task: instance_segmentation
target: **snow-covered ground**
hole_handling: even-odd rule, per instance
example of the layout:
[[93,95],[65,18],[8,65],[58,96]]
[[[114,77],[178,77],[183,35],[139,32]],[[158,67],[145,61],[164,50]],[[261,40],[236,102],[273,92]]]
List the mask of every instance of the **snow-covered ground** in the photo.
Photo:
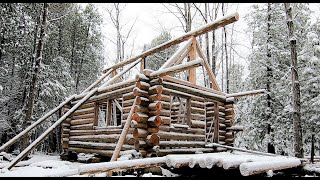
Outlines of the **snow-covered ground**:
[[[211,169],[213,165],[226,169],[235,168],[239,168],[240,171],[246,168],[250,170],[248,174],[240,173],[245,176],[251,174],[250,171],[259,171],[263,168],[267,176],[273,176],[273,170],[277,170],[276,166],[283,164],[289,168],[289,166],[294,167],[301,163],[297,158],[278,156],[274,157],[270,156],[264,156],[238,152],[222,152],[220,153],[188,154],[173,155],[169,155],[165,157],[158,157],[158,161],[164,161],[168,167],[175,167],[177,168],[184,164],[186,166],[193,167],[198,164],[202,168]],[[76,162],[62,161],[58,155],[46,155],[39,153],[35,153],[29,160],[20,162],[10,170],[4,171],[0,173],[0,177],[52,177],[59,176],[84,177],[88,176],[92,177],[106,177],[107,173],[101,173],[86,175],[80,175],[81,170],[93,167],[96,169],[101,166],[103,169],[112,167],[117,164],[129,163],[133,164],[139,161],[145,161],[150,163],[151,160],[156,161],[157,158],[153,159],[149,158],[141,159],[139,158],[134,161],[128,160],[127,156],[121,157],[117,163],[101,163],[97,164],[91,163],[91,164]],[[304,166],[304,169],[310,172],[315,172],[320,173],[320,163],[313,164],[308,164]],[[172,173],[168,169],[161,168],[162,176],[171,177],[180,175]],[[146,173],[141,176],[143,177],[156,177],[161,176],[150,173]],[[0,169],[8,165],[8,161],[0,161]],[[127,177],[131,176],[136,177],[138,173],[135,173],[131,175],[116,176],[119,177]]]

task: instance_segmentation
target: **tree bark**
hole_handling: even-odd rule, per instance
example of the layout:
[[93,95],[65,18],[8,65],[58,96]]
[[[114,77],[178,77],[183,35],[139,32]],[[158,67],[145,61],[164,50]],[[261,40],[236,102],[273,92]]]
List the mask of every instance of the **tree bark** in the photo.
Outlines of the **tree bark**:
[[[271,52],[269,44],[271,43],[270,27],[271,25],[271,3],[268,3],[267,16],[267,37],[268,35],[267,42],[267,64],[268,64],[267,69],[267,78],[266,89],[268,93],[267,96],[267,106],[270,110],[268,115],[267,113],[267,123],[268,121],[267,128],[267,134],[269,134],[273,131],[271,127],[271,115],[273,111],[272,107],[271,106],[271,94],[270,96],[271,88],[272,71],[271,64]],[[275,153],[275,148],[273,144],[273,143],[268,142],[267,152],[270,153]]]
[[[40,32],[40,36],[37,47],[36,55],[34,61],[35,61],[35,65],[33,71],[32,78],[30,86],[29,95],[25,108],[26,112],[26,117],[22,127],[25,128],[32,124],[31,123],[32,118],[34,101],[37,87],[38,76],[40,71],[40,67],[41,63],[43,50],[44,44],[44,40],[45,32],[47,24],[48,4],[44,2],[43,8],[42,19],[42,23]],[[21,150],[28,146],[28,142],[30,139],[29,135],[27,135],[23,138],[21,146]]]
[[301,158],[303,158],[303,153],[304,153],[303,149],[302,134],[301,120],[300,105],[300,85],[298,75],[297,55],[296,48],[296,40],[294,36],[294,30],[292,14],[292,8],[289,3],[284,3],[286,13],[287,27],[288,25],[289,35],[289,40],[291,51],[291,74],[292,84],[293,116],[294,139],[294,148],[295,156]]

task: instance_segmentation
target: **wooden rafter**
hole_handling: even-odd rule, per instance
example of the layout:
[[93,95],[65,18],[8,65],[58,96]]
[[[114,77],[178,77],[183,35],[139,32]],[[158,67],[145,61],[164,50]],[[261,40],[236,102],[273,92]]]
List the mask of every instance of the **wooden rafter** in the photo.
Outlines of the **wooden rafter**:
[[213,87],[214,89],[221,92],[221,90],[219,86],[211,69],[208,62],[205,57],[197,41],[196,42],[197,51],[199,56],[199,57],[203,59],[204,65],[205,68],[208,73],[211,83],[212,81]]

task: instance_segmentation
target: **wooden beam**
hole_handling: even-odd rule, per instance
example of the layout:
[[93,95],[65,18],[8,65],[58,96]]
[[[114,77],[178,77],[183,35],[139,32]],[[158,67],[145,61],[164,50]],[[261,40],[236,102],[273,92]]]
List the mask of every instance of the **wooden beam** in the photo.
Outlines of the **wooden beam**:
[[228,94],[226,94],[227,99],[229,97],[234,97],[236,98],[244,96],[254,95],[263,94],[267,93],[266,89],[261,89],[257,90],[249,91],[234,93]]
[[113,100],[115,104],[122,114],[123,109],[122,111],[122,107],[119,102],[115,99]]
[[105,87],[112,84],[114,82],[118,80],[121,76],[132,68],[142,60],[143,59],[139,58],[136,60],[129,66],[125,69],[120,72],[115,76],[106,82],[102,85],[101,84],[100,89],[101,87]]
[[164,69],[169,67],[173,65],[173,64],[177,65],[179,63],[176,63],[176,62],[186,50],[187,49],[189,48],[193,41],[191,37],[186,43],[184,46],[183,46],[172,55],[158,70]]
[[240,15],[237,12],[224,16],[194,30],[184,34],[184,35],[161,44],[153,48],[146,51],[141,54],[134,57],[128,59],[112,66],[102,71],[106,72],[110,69],[115,69],[123,66],[127,64],[131,63],[140,58],[142,58],[153,54],[175,45],[187,40],[193,36],[196,37],[206,33],[207,32],[217,29],[217,28],[225,26],[238,20]]
[[60,109],[65,105],[71,101],[72,100],[73,100],[76,95],[74,94],[68,98],[63,102],[42,117],[38,120],[22,131],[10,140],[4,144],[0,147],[0,152],[4,150],[6,148],[14,143],[18,140],[24,135],[30,131],[35,127],[41,123],[49,117]]
[[190,68],[197,67],[202,65],[202,59],[198,59],[190,62],[187,62],[183,64],[177,65],[164,69],[163,69],[150,73],[150,77],[153,78],[160,77],[174,73],[180,72]]
[[212,81],[213,87],[214,89],[221,92],[221,90],[215,78],[215,76],[212,71],[209,64],[204,55],[200,47],[200,46],[196,40],[196,48],[200,58],[202,58],[204,61],[204,66],[209,76],[211,83]]
[[35,140],[25,149],[16,157],[3,169],[10,169],[22,159],[33,149],[41,142],[43,141],[45,137],[59,125],[70,115],[77,109],[87,100],[94,94],[97,92],[98,88],[96,88],[92,90],[84,97],[68,111],[51,126]]
[[110,162],[115,161],[116,161],[118,157],[123,144],[129,129],[131,123],[133,112],[134,114],[134,108],[136,104],[137,100],[137,97],[136,97],[133,104],[129,114],[126,120],[126,122],[124,126],[119,139],[117,143],[116,147],[112,156]]
[[104,79],[114,70],[112,69],[111,69],[104,74],[97,80],[86,89],[80,94],[86,93],[92,89],[93,88]]
[[[194,36],[190,39],[192,39],[192,45],[191,45],[192,47],[189,53],[189,55],[190,61],[191,61],[195,60],[196,56],[196,39]],[[189,81],[194,84],[196,84],[196,69],[195,67],[191,67],[189,70]]]

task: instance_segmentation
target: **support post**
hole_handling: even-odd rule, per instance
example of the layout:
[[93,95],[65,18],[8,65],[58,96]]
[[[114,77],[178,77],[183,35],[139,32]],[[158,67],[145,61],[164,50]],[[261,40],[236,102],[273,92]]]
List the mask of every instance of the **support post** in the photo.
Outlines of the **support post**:
[[[193,35],[192,40],[192,47],[189,53],[190,61],[191,61],[195,60],[196,56],[196,39]],[[195,67],[191,67],[189,70],[189,81],[192,83],[196,84],[196,69]]]

